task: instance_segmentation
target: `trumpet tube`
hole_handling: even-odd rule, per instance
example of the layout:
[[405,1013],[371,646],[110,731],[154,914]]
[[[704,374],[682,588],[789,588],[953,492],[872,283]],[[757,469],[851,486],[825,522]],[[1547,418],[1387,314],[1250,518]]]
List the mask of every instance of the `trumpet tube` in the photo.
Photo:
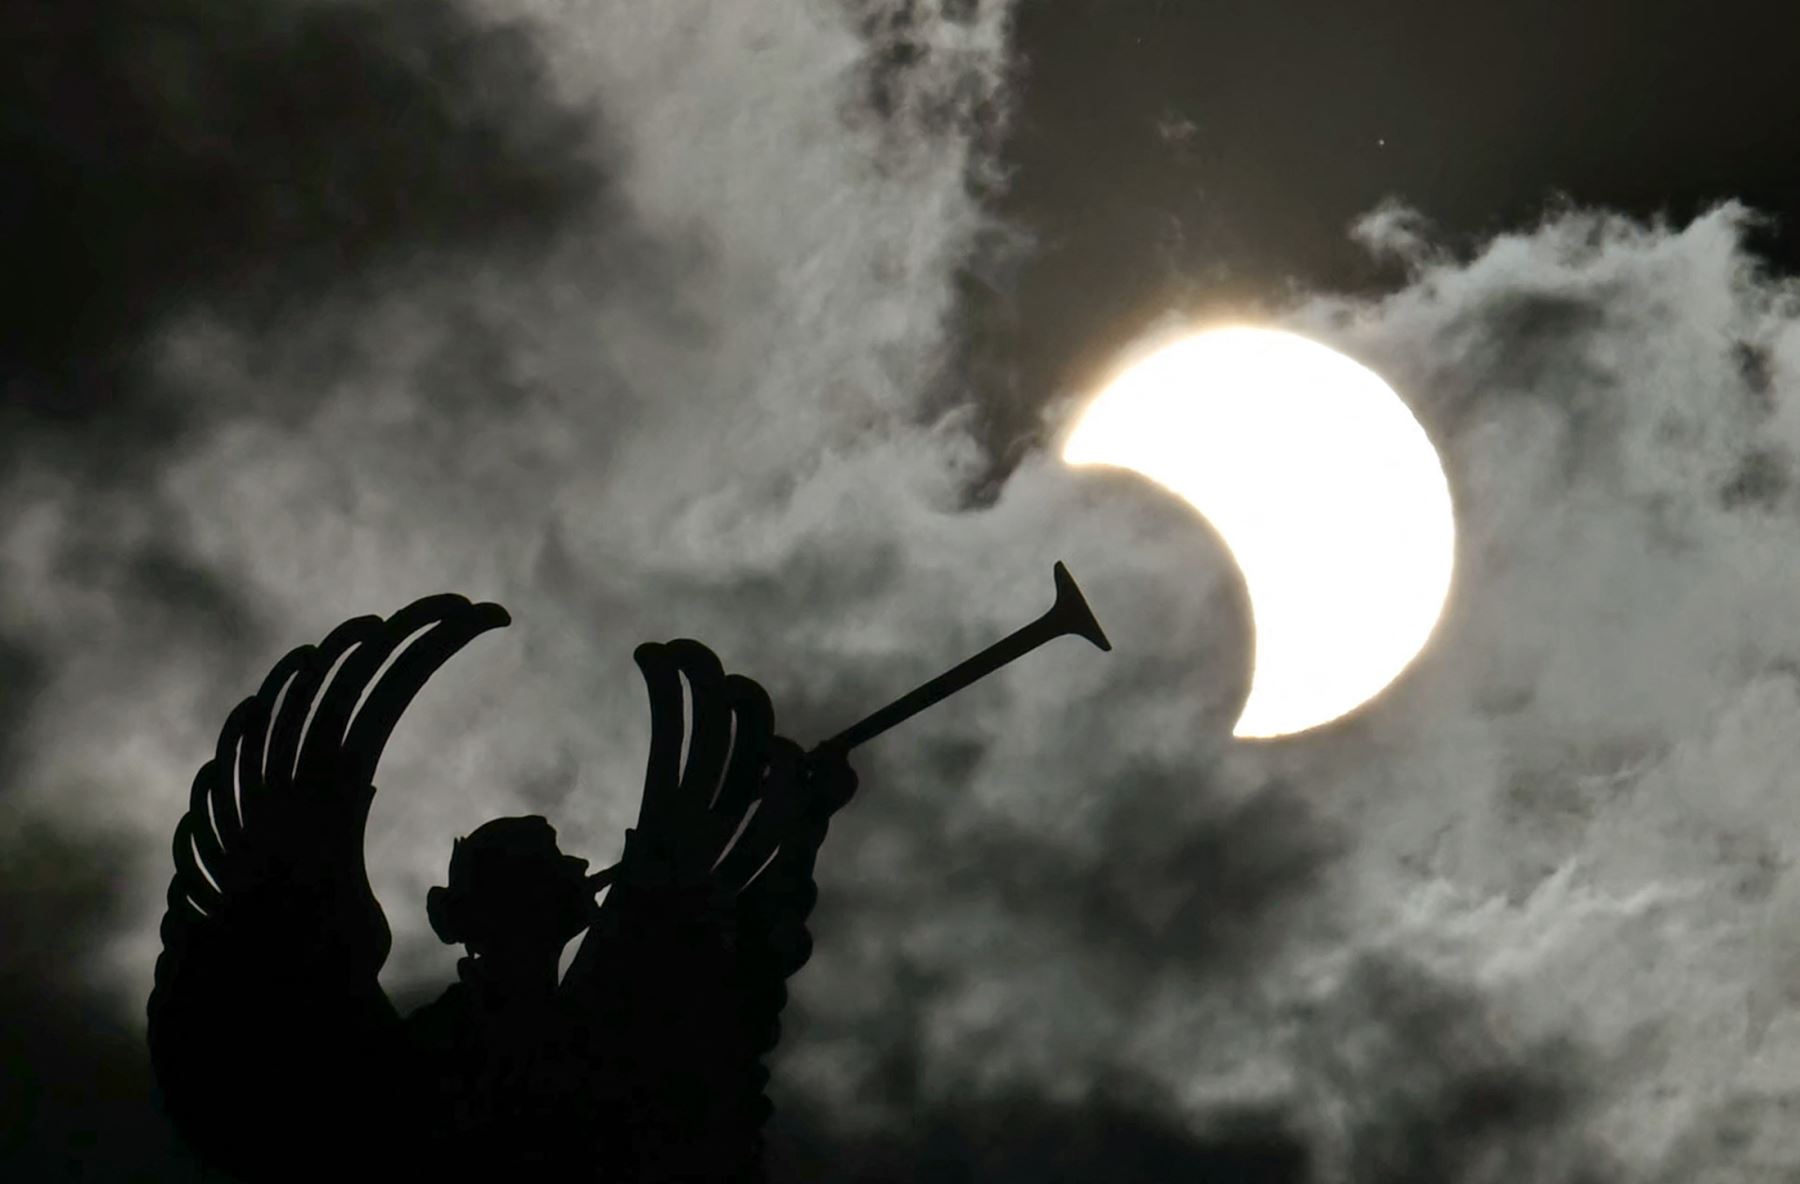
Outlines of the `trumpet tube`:
[[919,686],[816,746],[814,753],[849,751],[1055,638],[1068,634],[1084,637],[1102,651],[1110,651],[1110,643],[1065,565],[1059,561],[1053,568],[1056,596],[1053,606],[1040,617],[941,674]]

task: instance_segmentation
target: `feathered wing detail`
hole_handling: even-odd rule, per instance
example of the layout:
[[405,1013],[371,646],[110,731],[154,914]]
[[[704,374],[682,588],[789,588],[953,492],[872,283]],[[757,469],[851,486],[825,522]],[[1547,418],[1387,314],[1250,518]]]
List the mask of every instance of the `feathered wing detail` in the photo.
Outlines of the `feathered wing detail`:
[[796,776],[770,776],[770,769],[799,763],[799,749],[775,735],[770,698],[754,680],[723,672],[716,656],[696,641],[641,645],[634,655],[646,682],[651,708],[651,740],[639,825],[628,833],[619,873],[563,984],[564,999],[588,1016],[595,1062],[607,1066],[613,1109],[627,1120],[612,1126],[615,1147],[603,1149],[614,1173],[638,1181],[749,1181],[761,1178],[761,1129],[769,1114],[762,1058],[776,1043],[787,978],[803,964],[811,947],[804,923],[813,902],[812,856],[824,826],[810,827]]
[[502,608],[443,594],[415,602],[385,620],[371,616],[346,621],[316,646],[300,646],[278,662],[255,694],[230,712],[213,758],[200,768],[173,839],[174,874],[161,927],[163,945],[148,1008],[150,1050],[164,1108],[201,1157],[249,1180],[299,1179],[368,1165],[369,1147],[387,1144],[410,1122],[402,1101],[414,1095],[401,1023],[376,980],[391,945],[391,931],[369,885],[362,846],[377,764],[396,721],[430,676],[471,639],[510,620]]

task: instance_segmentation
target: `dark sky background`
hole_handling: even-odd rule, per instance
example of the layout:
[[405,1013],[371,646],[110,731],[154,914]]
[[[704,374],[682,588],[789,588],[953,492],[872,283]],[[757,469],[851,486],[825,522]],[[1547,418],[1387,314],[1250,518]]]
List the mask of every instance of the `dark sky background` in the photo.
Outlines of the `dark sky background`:
[[1384,202],[1402,202],[1428,220],[1441,247],[1466,254],[1494,233],[1528,226],[1564,202],[1683,222],[1722,200],[1736,199],[1772,219],[1750,237],[1758,254],[1792,273],[1800,257],[1793,219],[1800,186],[1790,48],[1800,22],[1785,5],[1734,0],[1710,6],[1683,0],[1481,3],[1398,0],[1376,4],[1057,0],[1019,6],[1015,35],[1020,100],[1002,152],[1010,177],[994,208],[1032,238],[1033,249],[981,298],[994,306],[979,346],[993,351],[995,373],[984,405],[1008,440],[1025,432],[1046,389],[1090,387],[1145,324],[1178,308],[1198,316],[1241,313],[1286,300],[1295,290],[1376,291],[1400,278],[1399,269],[1355,243],[1345,227]]
[[[1800,92],[1789,81],[1800,16],[1783,4],[867,0],[620,4],[591,0],[99,0],[80,6],[25,0],[0,11],[0,265],[0,1126],[6,1179],[198,1180],[151,1107],[141,1028],[172,829],[218,725],[279,654],[348,618],[448,588],[508,605],[516,625],[475,645],[418,701],[384,763],[368,858],[397,941],[383,982],[405,1004],[433,995],[452,972],[419,907],[457,836],[497,813],[547,812],[570,850],[606,860],[635,811],[645,717],[629,649],[646,638],[694,634],[773,691],[784,731],[810,741],[1038,612],[1052,559],[1068,558],[1115,640],[1111,657],[1056,650],[865,753],[862,794],[822,862],[817,956],[794,986],[771,1150],[781,1179],[1741,1182],[1786,1179],[1799,1159],[1800,818],[1791,807],[1800,707],[1800,379]],[[1065,472],[1046,449],[1079,397],[1143,334],[1222,315],[1290,325],[1346,350],[1393,381],[1441,447],[1461,517],[1456,593],[1433,647],[1394,689],[1344,722],[1281,744],[1232,743],[1250,638],[1230,556],[1188,512],[1119,475]]]

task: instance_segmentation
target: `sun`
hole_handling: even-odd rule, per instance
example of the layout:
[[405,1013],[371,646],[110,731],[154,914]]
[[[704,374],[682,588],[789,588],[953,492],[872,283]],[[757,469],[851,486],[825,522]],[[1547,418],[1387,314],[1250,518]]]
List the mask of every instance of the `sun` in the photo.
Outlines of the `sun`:
[[1153,352],[1114,377],[1083,411],[1063,446],[1065,462],[1129,468],[1174,493],[1212,524],[1241,570],[1250,597],[1254,632],[1252,685],[1233,735],[1250,739],[1289,735],[1338,719],[1380,693],[1414,660],[1434,632],[1449,594],[1456,547],[1450,490],[1438,453],[1405,402],[1376,373],[1326,346],[1289,332],[1232,326],[1199,333]]

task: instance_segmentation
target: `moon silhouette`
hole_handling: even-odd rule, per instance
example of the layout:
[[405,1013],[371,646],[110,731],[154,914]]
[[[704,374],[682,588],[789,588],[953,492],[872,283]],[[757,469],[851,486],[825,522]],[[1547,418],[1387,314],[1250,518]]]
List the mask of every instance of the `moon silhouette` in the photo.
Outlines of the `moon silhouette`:
[[1251,603],[1254,663],[1249,693],[1232,733],[1240,738],[1268,738],[1300,732],[1337,719],[1383,691],[1422,651],[1443,613],[1454,565],[1454,521],[1448,484],[1437,452],[1411,410],[1377,374],[1335,351],[1292,333],[1235,326],[1199,333],[1152,352],[1112,380],[1081,413],[1062,450],[1066,463],[1127,468],[1171,491],[1211,523],[1240,568]]

